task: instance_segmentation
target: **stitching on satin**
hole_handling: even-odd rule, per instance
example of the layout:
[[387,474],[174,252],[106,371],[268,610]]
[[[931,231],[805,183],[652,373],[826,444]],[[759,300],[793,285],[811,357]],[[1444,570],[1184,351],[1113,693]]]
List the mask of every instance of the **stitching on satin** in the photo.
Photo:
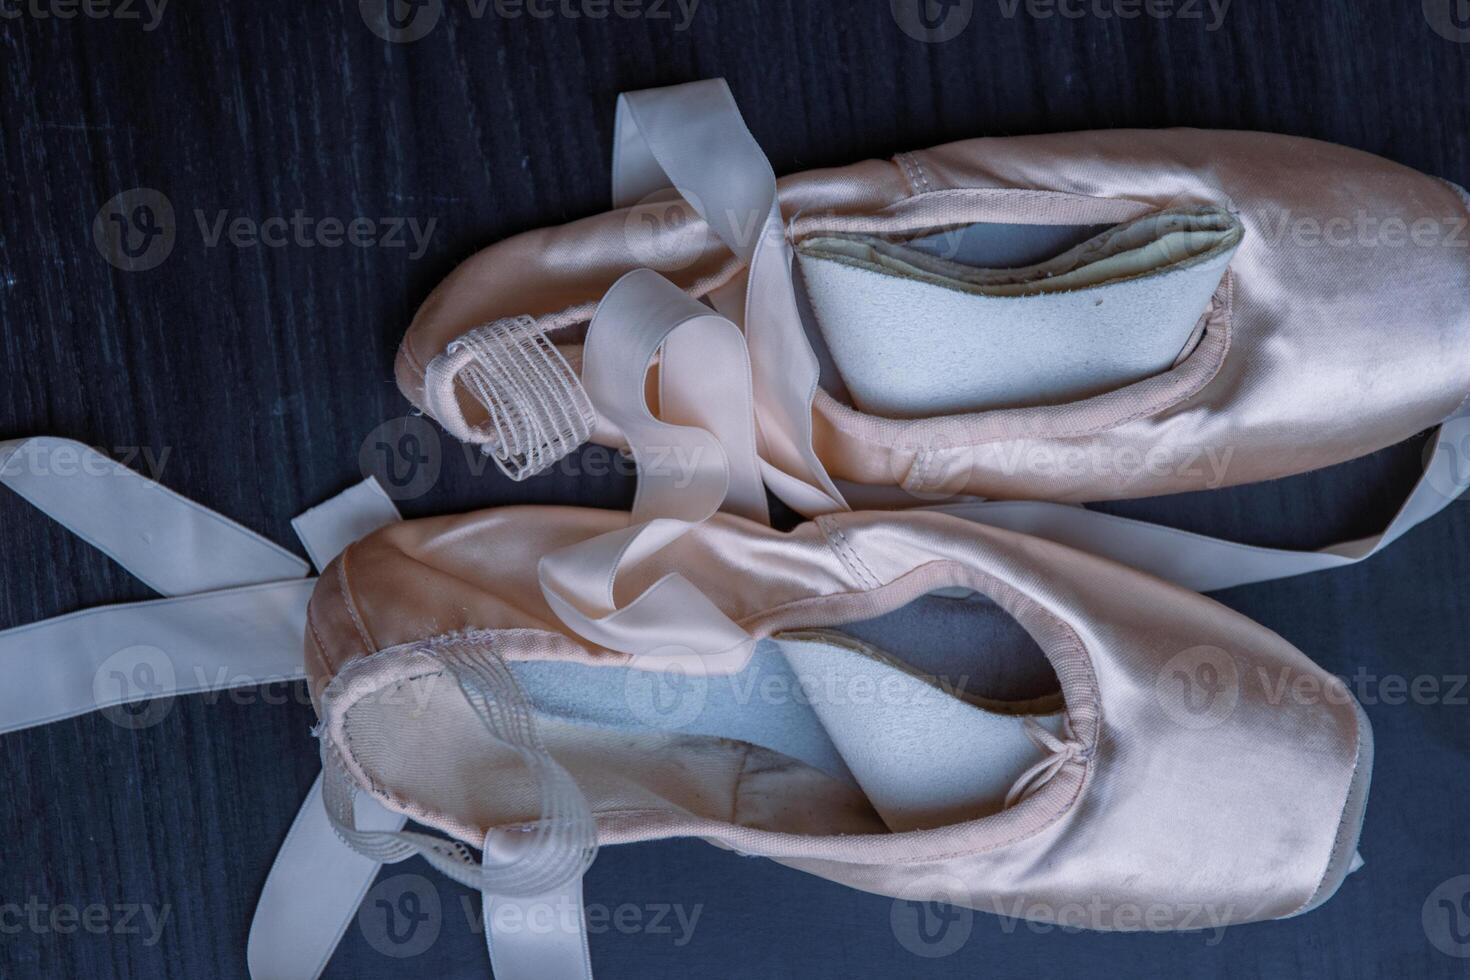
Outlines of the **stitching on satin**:
[[[334,674],[326,654],[326,646],[318,629],[313,612],[313,603],[309,602],[307,610],[307,624],[312,645],[307,647],[307,654],[315,653],[318,666],[321,672],[321,676],[329,681]],[[311,688],[311,681],[308,677],[308,688]]]
[[819,515],[812,520],[822,533],[825,542],[838,560],[849,577],[857,581],[860,586],[864,584],[858,571],[851,563],[843,552],[832,531],[830,518],[826,515]]
[[353,546],[349,546],[342,554],[337,564],[337,579],[339,591],[360,638],[364,644],[364,652],[370,656],[378,648],[358,611],[356,603],[348,583],[346,570],[348,554]]
[[914,172],[911,153],[905,152],[896,155],[893,159],[898,166],[902,173],[911,193],[916,194],[921,191],[921,184]]
[[872,570],[857,550],[849,541],[843,530],[834,518],[832,526],[839,540],[850,556],[854,564],[861,569],[862,573],[867,577],[867,584],[869,588],[879,588],[882,584],[881,580]]
[[1366,716],[1359,705],[1354,712],[1354,721],[1359,741],[1352,772],[1349,778],[1342,807],[1339,814],[1338,825],[1329,854],[1327,864],[1317,885],[1302,903],[1282,918],[1293,916],[1301,913],[1311,905],[1325,886],[1328,873],[1331,869],[1347,832],[1347,823],[1348,811],[1353,801],[1354,791],[1363,760],[1362,729]]
[[935,458],[937,450],[930,448],[924,450],[917,455],[909,474],[904,483],[904,488],[918,492],[924,492],[929,469]]
[[411,333],[406,333],[398,348],[398,352],[409,365],[422,383],[425,379],[425,369],[407,341]]
[[844,567],[863,589],[868,590],[880,588],[882,583],[851,546],[841,528],[828,514],[816,518],[817,525],[823,532],[829,546],[842,563]]
[[922,161],[915,151],[909,154],[916,172],[920,179],[923,192],[929,192],[934,189],[931,181],[923,166]]
[[743,743],[743,750],[732,789],[732,794],[730,812],[730,824],[739,826],[740,792],[746,773],[746,769],[750,759],[751,747],[750,743]]

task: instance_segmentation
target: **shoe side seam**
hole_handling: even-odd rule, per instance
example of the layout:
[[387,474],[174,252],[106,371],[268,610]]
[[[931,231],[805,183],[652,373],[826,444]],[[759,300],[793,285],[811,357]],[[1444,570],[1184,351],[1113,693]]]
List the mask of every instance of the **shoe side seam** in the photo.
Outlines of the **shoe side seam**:
[[875,589],[881,587],[882,583],[853,548],[840,527],[829,517],[824,516],[817,519],[816,523],[822,531],[829,546],[851,576],[865,589]]
[[350,546],[344,550],[337,563],[337,582],[340,594],[356,630],[364,646],[364,654],[371,655],[377,648],[361,616],[347,579],[346,568],[349,554],[353,547]]

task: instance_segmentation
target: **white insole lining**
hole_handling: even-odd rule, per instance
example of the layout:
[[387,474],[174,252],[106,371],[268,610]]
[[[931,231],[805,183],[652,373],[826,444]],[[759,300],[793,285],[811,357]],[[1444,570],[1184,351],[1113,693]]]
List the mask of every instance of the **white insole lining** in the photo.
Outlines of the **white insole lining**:
[[[747,668],[738,675],[701,678],[628,675],[642,672],[547,661],[514,662],[511,667],[537,712],[577,723],[628,730],[658,728],[749,743],[773,750],[860,788],[892,832],[934,827],[999,812],[1014,781],[1046,755],[1023,731],[1022,716],[990,710],[955,690],[962,679],[943,681],[916,675],[858,641],[826,630],[786,634],[761,643]],[[666,699],[671,708],[666,718],[658,718],[657,684],[677,685]],[[1061,731],[1062,713],[1032,716],[1055,735]]]
[[995,242],[969,248],[965,228],[929,236],[914,243],[897,243],[858,233],[810,237],[796,248],[806,294],[823,341],[854,404],[863,411],[890,418],[914,418],[1001,408],[1059,404],[1109,391],[1171,368],[1199,339],[1196,330],[1242,237],[1236,217],[1219,207],[1165,210],[1109,229],[1043,262],[1017,268],[977,268],[943,256],[996,255]]

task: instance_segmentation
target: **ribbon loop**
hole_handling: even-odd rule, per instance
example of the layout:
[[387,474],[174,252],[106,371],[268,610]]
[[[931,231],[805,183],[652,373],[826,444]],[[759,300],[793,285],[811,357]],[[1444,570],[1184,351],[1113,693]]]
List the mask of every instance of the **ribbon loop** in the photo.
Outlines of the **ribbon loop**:
[[[589,326],[583,378],[595,406],[623,432],[639,465],[639,486],[629,526],[544,556],[539,567],[542,590],[549,604],[571,630],[603,647],[668,663],[671,658],[698,660],[711,667],[710,657],[738,670],[754,647],[749,635],[684,578],[669,574],[624,606],[618,603],[614,590],[619,571],[649,557],[722,509],[765,523],[768,518],[755,440],[749,364],[741,335],[735,325],[689,297],[657,273],[639,269],[624,276],[607,294]],[[655,417],[645,397],[646,377],[661,348],[666,356],[659,375],[662,418]],[[670,369],[670,360],[685,362],[699,357],[702,369]]]
[[788,502],[807,516],[849,509],[813,447],[812,407],[820,369],[801,320],[792,277],[793,254],[785,233],[774,171],[746,125],[723,78],[625,94],[619,99],[613,175],[614,201],[624,207],[651,193],[672,185],[702,217],[724,244],[749,267],[742,326],[749,346],[756,416],[762,443],[762,458],[788,479],[772,482],[777,493],[793,482],[799,487]]

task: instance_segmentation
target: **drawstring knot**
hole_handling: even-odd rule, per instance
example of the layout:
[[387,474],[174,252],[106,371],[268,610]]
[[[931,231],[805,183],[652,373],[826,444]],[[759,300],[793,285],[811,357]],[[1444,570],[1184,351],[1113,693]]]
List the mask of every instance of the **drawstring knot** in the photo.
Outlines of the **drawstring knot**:
[[1073,736],[1069,720],[1063,720],[1063,737],[1059,738],[1029,715],[1022,720],[1023,731],[1036,746],[1049,754],[1022,773],[1006,796],[1005,807],[1009,808],[1027,798],[1047,783],[1071,760],[1086,762],[1092,757],[1092,748],[1085,746]]

